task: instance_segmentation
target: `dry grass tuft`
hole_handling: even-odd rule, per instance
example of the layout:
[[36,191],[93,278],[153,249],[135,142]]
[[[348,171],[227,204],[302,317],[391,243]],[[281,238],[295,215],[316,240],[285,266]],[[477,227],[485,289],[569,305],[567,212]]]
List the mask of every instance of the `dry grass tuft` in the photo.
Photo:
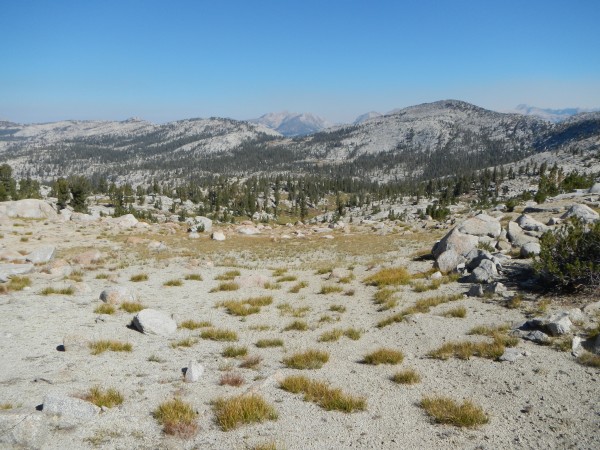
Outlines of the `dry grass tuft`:
[[212,327],[212,323],[208,321],[197,321],[190,319],[179,324],[179,328],[182,328],[191,330],[195,330],[201,328]]
[[380,348],[371,353],[366,355],[362,362],[365,364],[375,365],[384,364],[398,364],[403,361],[404,355],[399,351],[387,348]]
[[308,329],[308,325],[305,321],[297,320],[291,323],[284,328],[283,331],[305,331]]
[[111,276],[109,274],[105,273],[99,273],[101,274],[97,274],[95,278],[98,279],[107,279]]
[[308,283],[304,281],[302,281],[295,284],[295,285],[290,288],[288,292],[293,293],[297,293],[302,289],[308,286]]
[[219,385],[227,385],[231,386],[238,387],[244,384],[244,378],[240,374],[232,372],[227,372],[222,374],[219,381]]
[[198,342],[197,339],[191,338],[189,337],[175,342],[173,342],[169,345],[173,348],[184,347],[188,348],[193,346],[194,345]]
[[341,286],[333,285],[322,285],[321,290],[320,289],[319,294],[326,294],[343,292],[343,288]]
[[31,286],[31,281],[29,277],[27,277],[13,276],[9,281],[7,287],[8,291],[20,291],[27,287]]
[[239,366],[240,368],[244,368],[255,369],[259,366],[262,361],[262,357],[258,355],[248,355],[243,358],[243,359]]
[[259,348],[281,347],[285,344],[284,343],[283,340],[279,339],[261,339],[255,343],[255,346]]
[[216,287],[210,290],[211,293],[222,291],[234,291],[239,289],[239,284],[235,282],[222,282]]
[[276,410],[260,396],[256,394],[243,395],[227,398],[219,398],[213,402],[213,407],[217,423],[223,431],[228,431],[236,428],[243,424],[260,423],[269,420],[276,420],[278,417]]
[[138,302],[124,302],[120,305],[120,309],[123,310],[128,313],[135,313],[140,311],[146,308],[144,305]]
[[42,295],[55,295],[53,294],[60,295],[72,295],[75,293],[75,289],[73,287],[61,288],[48,287],[43,289],[40,293]]
[[249,448],[249,450],[277,450],[277,446],[275,442],[271,441],[270,442],[266,442],[258,444],[255,445]]
[[458,318],[465,318],[467,314],[467,310],[464,306],[460,306],[449,310],[444,312],[442,315],[445,317]]
[[293,308],[289,303],[283,303],[276,306],[280,311],[280,315],[289,315],[293,317],[300,318],[304,317],[310,310],[310,307],[306,306]]
[[130,281],[133,282],[138,282],[147,281],[149,278],[147,274],[145,273],[142,273],[138,274],[131,276]]
[[342,305],[331,305],[329,309],[330,311],[334,312],[343,313],[346,311],[346,307]]
[[344,332],[344,336],[352,340],[357,340],[361,338],[362,332],[359,330],[355,328],[347,328]]
[[199,274],[187,274],[186,276],[185,274],[184,280],[189,281],[203,281],[203,279],[201,275]]
[[98,341],[94,341],[89,343],[89,347],[92,351],[92,355],[97,355],[102,353],[106,351],[119,352],[132,352],[132,345],[129,343],[124,343],[119,341],[113,340],[100,340]]
[[303,352],[299,352],[283,359],[283,363],[286,367],[296,369],[320,369],[329,359],[329,353],[323,351],[312,349],[310,349]]
[[111,388],[104,390],[99,386],[93,386],[84,396],[83,394],[82,399],[92,403],[99,407],[106,407],[111,408],[122,404],[124,400],[124,396],[120,392],[113,388]]
[[189,438],[195,435],[198,429],[196,414],[192,406],[178,398],[162,403],[153,413],[156,420],[163,425],[163,430],[166,434],[178,436],[184,438]]
[[241,300],[231,300],[219,303],[219,306],[224,306],[229,314],[237,316],[245,316],[258,313],[260,312],[262,306],[267,306],[271,304],[273,300],[273,296],[263,296]]
[[395,290],[388,288],[380,288],[374,295],[374,303],[381,305],[380,310],[388,310],[395,307],[399,301],[393,296],[396,292]]
[[179,279],[171,279],[173,280],[169,280],[163,283],[163,286],[170,287],[182,286],[183,285],[183,281]]
[[289,270],[286,268],[278,268],[273,270],[272,275],[274,277],[279,277],[284,275]]
[[114,314],[116,311],[115,305],[107,304],[104,303],[95,308],[94,313],[97,314],[103,314],[110,315]]
[[241,275],[241,272],[238,270],[230,270],[216,277],[215,276],[215,280],[222,281],[231,281],[235,279],[237,277]]
[[474,427],[488,423],[489,419],[483,410],[467,399],[461,404],[450,398],[441,396],[433,396],[431,397],[426,397],[421,400],[420,405],[437,423],[448,424],[460,427]]
[[292,393],[304,393],[304,400],[314,402],[324,409],[328,411],[334,410],[349,413],[355,411],[361,411],[366,409],[366,399],[363,397],[359,397],[346,394],[339,388],[331,388],[327,383],[309,379],[303,376],[288,376],[279,384],[282,389]]
[[428,356],[437,359],[446,360],[451,357],[455,357],[459,359],[467,360],[474,356],[483,358],[497,360],[504,352],[506,347],[505,343],[498,339],[495,339],[491,342],[473,342],[469,341],[451,342],[445,344],[440,347],[439,348],[428,353]]
[[246,355],[248,351],[247,347],[239,346],[228,346],[222,351],[221,355],[228,358],[234,358]]
[[235,331],[223,329],[214,328],[210,328],[201,332],[200,338],[217,341],[237,341],[238,339],[237,333]]
[[325,332],[320,335],[318,339],[319,342],[330,342],[337,341],[343,336],[344,332],[342,329],[336,328],[335,329]]
[[287,275],[277,278],[276,281],[277,283],[288,282],[296,281],[297,279],[297,277],[292,275]]
[[389,268],[383,269],[376,273],[366,278],[363,282],[368,285],[377,286],[403,285],[408,284],[411,280],[411,276],[405,267],[396,267],[394,268]]
[[589,352],[585,352],[577,358],[577,362],[582,365],[584,366],[596,368],[600,368],[600,356]]
[[428,313],[432,307],[438,306],[438,305],[462,299],[462,294],[436,296],[418,300],[414,305],[403,310],[378,322],[377,327],[382,328],[386,326],[404,321],[407,315],[418,313]]
[[407,369],[402,371],[396,372],[391,378],[392,381],[398,384],[415,384],[421,382],[421,376],[413,369]]

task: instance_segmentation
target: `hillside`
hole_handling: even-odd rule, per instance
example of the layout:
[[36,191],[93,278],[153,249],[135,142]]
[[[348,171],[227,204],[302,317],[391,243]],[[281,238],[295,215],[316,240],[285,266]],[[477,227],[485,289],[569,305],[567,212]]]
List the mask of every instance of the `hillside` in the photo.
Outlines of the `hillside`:
[[155,178],[172,181],[213,174],[244,176],[260,173],[320,173],[337,176],[350,176],[381,181],[409,179],[425,179],[470,171],[515,161],[539,152],[575,146],[585,140],[587,148],[595,148],[600,134],[600,113],[586,113],[575,116],[557,125],[534,117],[494,112],[457,100],[445,100],[403,109],[353,125],[338,126],[308,136],[288,138],[261,124],[217,118],[183,120],[159,125],[136,119],[119,122],[71,121],[44,124],[20,125],[7,122],[0,123],[0,162],[10,163],[17,175],[45,179],[72,174],[104,175],[113,180],[146,183]]

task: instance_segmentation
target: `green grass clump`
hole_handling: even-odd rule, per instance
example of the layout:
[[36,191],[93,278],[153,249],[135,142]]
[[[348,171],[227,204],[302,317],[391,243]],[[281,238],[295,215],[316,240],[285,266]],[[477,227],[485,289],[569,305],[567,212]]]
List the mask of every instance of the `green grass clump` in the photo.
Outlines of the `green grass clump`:
[[133,282],[138,282],[147,281],[149,278],[147,274],[145,273],[142,273],[138,274],[131,276],[130,281]]
[[212,327],[212,323],[208,321],[197,321],[190,319],[179,324],[179,328],[182,328],[191,330],[195,330],[201,328]]
[[303,352],[299,352],[283,359],[283,363],[286,367],[296,369],[320,369],[329,359],[329,354],[323,351],[312,349],[310,349]]
[[420,406],[426,411],[428,415],[432,417],[436,423],[448,424],[460,427],[474,427],[488,423],[489,419],[483,410],[467,399],[461,404],[450,398],[441,396],[424,397],[420,402]]
[[222,291],[234,291],[239,289],[239,284],[235,282],[222,282],[216,287],[210,290],[211,293]]
[[231,281],[235,279],[237,277],[241,275],[240,271],[238,270],[230,270],[216,277],[215,276],[215,280],[222,281]]
[[140,311],[146,308],[144,305],[138,302],[124,302],[120,305],[120,309],[123,310],[128,313],[135,313]]
[[230,358],[234,358],[247,355],[248,350],[247,347],[241,346],[228,346],[222,351],[221,355],[224,357]]
[[314,402],[327,411],[340,411],[348,413],[355,411],[361,411],[366,409],[366,399],[362,397],[345,394],[340,388],[332,388],[326,383],[319,381],[309,379],[303,376],[288,376],[279,384],[282,389],[292,393],[303,393],[305,401]]
[[353,328],[347,328],[344,332],[344,336],[352,340],[357,340],[361,338],[362,333],[360,330]]
[[395,290],[388,288],[380,288],[374,295],[373,301],[377,304],[381,305],[380,310],[388,310],[393,308],[397,305],[398,301],[394,296],[396,292]]
[[396,372],[391,378],[392,381],[398,384],[415,384],[421,382],[421,376],[413,369],[407,369],[405,370]]
[[343,292],[343,288],[341,286],[333,285],[322,285],[321,290],[320,289],[319,294],[326,294]]
[[288,325],[282,330],[285,331],[306,331],[308,328],[307,322],[299,320],[295,320]]
[[382,287],[380,286],[401,285],[408,284],[411,280],[411,275],[405,267],[395,267],[393,268],[389,268],[383,269],[365,279],[364,283],[368,285]]
[[403,361],[404,355],[399,351],[387,348],[381,348],[371,353],[366,355],[363,359],[363,363],[372,365],[387,364],[398,364]]
[[275,277],[279,277],[284,275],[289,270],[286,268],[276,268],[278,269],[274,269],[272,274],[274,278]]
[[183,284],[182,280],[178,279],[172,279],[163,283],[163,286],[169,287],[182,286]]
[[434,350],[428,353],[429,356],[435,359],[447,360],[451,357],[455,357],[459,359],[467,360],[474,356],[494,360],[498,359],[504,352],[507,344],[513,344],[512,338],[505,343],[500,339],[495,339],[491,342],[473,342],[469,341],[449,342]]
[[46,287],[48,288],[44,288],[41,292],[41,295],[72,295],[75,293],[75,289],[73,287],[61,288],[57,289],[52,287]]
[[244,395],[227,398],[219,398],[213,402],[213,407],[217,423],[223,431],[228,431],[236,428],[243,424],[260,423],[269,420],[276,420],[278,417],[277,411],[260,396],[256,394]]
[[280,347],[282,347],[284,344],[283,340],[279,339],[261,339],[255,343],[255,346],[259,348]]
[[467,310],[464,306],[460,306],[449,310],[444,312],[443,315],[444,317],[461,318],[465,318],[467,314]]
[[214,328],[210,328],[201,332],[200,338],[217,341],[237,341],[238,339],[237,333],[235,331],[223,329]]
[[277,290],[281,288],[281,285],[277,283],[267,282],[263,285],[264,290],[265,289],[272,290]]
[[316,274],[318,275],[322,275],[327,274],[332,272],[333,268],[334,267],[328,266],[324,267],[322,267],[316,270]]
[[111,276],[107,273],[99,273],[101,274],[97,274],[95,278],[98,279],[107,279]]
[[104,407],[111,408],[119,405],[123,403],[124,397],[117,389],[111,388],[104,390],[99,386],[94,386],[81,398],[92,403],[99,407]]
[[189,438],[196,434],[198,427],[196,414],[193,407],[189,403],[183,402],[179,397],[169,401],[163,402],[153,413],[154,418],[163,426],[163,430],[166,434],[178,436],[184,438]]
[[399,312],[399,313],[394,314],[378,322],[377,325],[378,328],[382,328],[395,323],[399,323],[405,320],[406,316],[407,315],[403,312]]
[[187,281],[203,281],[203,279],[201,275],[199,274],[186,274],[184,278]]
[[184,347],[188,348],[191,347],[197,343],[198,341],[195,339],[189,337],[175,342],[173,342],[169,345],[173,348]]
[[115,313],[116,309],[113,305],[104,303],[95,308],[94,313],[97,314],[102,314],[111,315]]
[[295,285],[290,288],[288,292],[293,293],[297,293],[302,289],[308,286],[308,283],[304,281],[302,281],[295,284]]
[[113,340],[100,340],[98,341],[94,341],[89,343],[89,347],[91,350],[92,355],[97,355],[107,351],[118,352],[132,352],[132,345],[129,343],[123,343],[119,341]]

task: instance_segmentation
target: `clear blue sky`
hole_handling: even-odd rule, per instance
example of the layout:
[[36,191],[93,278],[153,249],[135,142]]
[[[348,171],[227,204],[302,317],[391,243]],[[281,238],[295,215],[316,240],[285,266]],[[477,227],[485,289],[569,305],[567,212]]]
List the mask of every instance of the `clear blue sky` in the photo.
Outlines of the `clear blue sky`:
[[348,121],[369,110],[381,111],[452,97],[497,110],[508,110],[521,103],[544,107],[600,107],[600,0],[419,0],[404,1],[278,0],[213,0],[209,1],[97,0],[0,0],[0,118],[20,122],[38,122],[65,119],[124,119],[133,115],[157,122],[186,118],[217,116],[249,119],[273,111],[313,112],[334,121]]

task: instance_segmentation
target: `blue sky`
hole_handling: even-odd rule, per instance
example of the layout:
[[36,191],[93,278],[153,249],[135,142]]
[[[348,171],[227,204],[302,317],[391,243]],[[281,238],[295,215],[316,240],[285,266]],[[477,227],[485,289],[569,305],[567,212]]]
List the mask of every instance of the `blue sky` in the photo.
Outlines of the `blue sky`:
[[177,1],[131,0],[18,1],[0,0],[0,118],[24,123],[72,119],[123,119],[136,116],[157,122],[193,117],[219,116],[246,119],[281,110],[316,113],[336,122],[349,121],[369,110],[381,111],[447,98],[462,99],[490,109],[508,110],[521,103],[544,107],[600,107],[600,0],[510,0],[498,1],[476,0],[367,1],[313,0],[276,1],[246,0]]

